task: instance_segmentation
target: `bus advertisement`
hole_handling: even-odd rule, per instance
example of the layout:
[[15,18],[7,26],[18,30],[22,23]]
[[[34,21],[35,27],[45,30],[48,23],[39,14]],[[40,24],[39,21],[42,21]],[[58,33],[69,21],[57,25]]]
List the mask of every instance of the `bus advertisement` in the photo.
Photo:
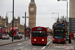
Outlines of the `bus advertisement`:
[[53,29],[52,33],[53,31],[52,35],[53,33],[52,37],[53,35],[53,40],[51,41],[56,42],[64,42],[65,44],[66,39],[65,41],[66,37],[66,24],[62,22],[57,22],[53,24]]
[[42,44],[46,45],[47,43],[47,28],[38,26],[39,27],[33,27],[31,31],[31,42],[32,46],[34,44]]

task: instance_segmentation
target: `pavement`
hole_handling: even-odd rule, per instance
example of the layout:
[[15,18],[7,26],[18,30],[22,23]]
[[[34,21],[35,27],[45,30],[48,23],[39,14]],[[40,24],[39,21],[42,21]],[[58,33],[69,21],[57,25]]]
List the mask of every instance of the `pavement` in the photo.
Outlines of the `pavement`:
[[67,43],[68,47],[70,50],[74,50],[75,48],[75,40],[71,40],[71,42],[70,44],[68,40]]
[[17,40],[19,39],[13,40],[13,41],[12,43],[12,39],[9,41],[7,41],[3,40],[6,42],[0,43],[0,46],[2,46],[15,43],[25,41],[30,40],[28,39],[23,39]]

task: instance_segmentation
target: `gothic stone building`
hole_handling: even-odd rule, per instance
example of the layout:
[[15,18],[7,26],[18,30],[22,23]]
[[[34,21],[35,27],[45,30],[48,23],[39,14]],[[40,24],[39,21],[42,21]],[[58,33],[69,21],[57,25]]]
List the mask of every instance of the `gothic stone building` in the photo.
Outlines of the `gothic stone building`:
[[[10,30],[12,27],[12,20],[9,24],[8,21],[8,17],[5,17],[5,19],[0,16],[0,26],[7,26],[7,31],[10,32]],[[24,25],[21,25],[20,22],[20,17],[16,18],[18,19],[14,18],[14,27],[18,27],[19,28],[19,32],[24,32]]]

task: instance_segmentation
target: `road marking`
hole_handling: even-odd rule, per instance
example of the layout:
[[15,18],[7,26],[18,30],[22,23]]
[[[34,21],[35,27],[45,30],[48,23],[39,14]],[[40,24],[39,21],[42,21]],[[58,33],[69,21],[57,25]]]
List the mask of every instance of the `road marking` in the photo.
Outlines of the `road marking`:
[[38,48],[34,48],[32,49],[36,49]]
[[21,45],[23,43],[19,43],[16,45]]
[[51,41],[51,40],[46,44],[48,45]]
[[70,50],[68,46],[65,44],[64,45],[67,50]]
[[13,50],[18,50],[19,49],[23,50],[24,46],[20,47]]
[[[47,43],[48,46],[49,44],[51,41],[51,40]],[[43,47],[41,48],[44,49],[47,47],[45,46]]]
[[46,46],[45,46],[41,49],[45,49]]
[[48,48],[50,47],[52,43],[51,43]]

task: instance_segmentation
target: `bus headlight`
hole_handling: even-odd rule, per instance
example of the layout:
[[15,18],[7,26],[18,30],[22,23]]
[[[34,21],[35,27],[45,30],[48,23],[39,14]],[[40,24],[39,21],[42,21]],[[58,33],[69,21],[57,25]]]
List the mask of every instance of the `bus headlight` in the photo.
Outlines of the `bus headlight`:
[[44,39],[41,40],[44,41]]
[[36,39],[33,40],[36,41]]
[[64,37],[64,42],[66,40]]

